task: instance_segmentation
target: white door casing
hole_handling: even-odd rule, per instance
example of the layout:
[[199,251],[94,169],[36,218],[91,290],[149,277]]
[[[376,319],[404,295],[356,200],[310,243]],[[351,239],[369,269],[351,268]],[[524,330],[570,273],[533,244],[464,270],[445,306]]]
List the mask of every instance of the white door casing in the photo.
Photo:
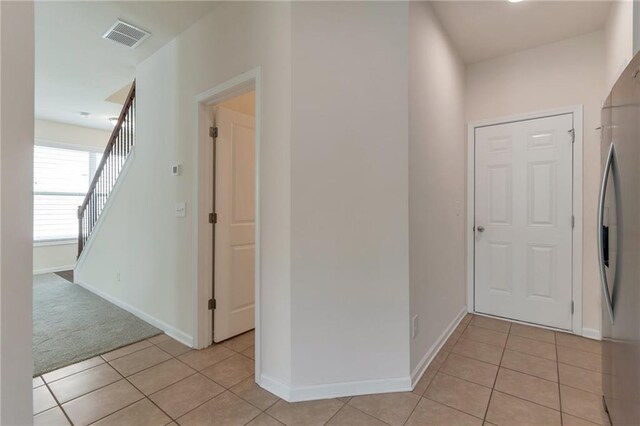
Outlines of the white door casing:
[[475,128],[475,271],[475,311],[483,313],[568,330],[572,329],[572,242],[573,190],[573,145],[572,140],[573,114],[563,114],[554,116],[512,122]]
[[214,312],[214,341],[219,342],[254,328],[255,322],[255,203],[256,161],[255,138],[255,121],[253,117],[223,108],[218,108],[215,114],[215,122],[218,129],[218,135],[215,141],[216,150],[215,202],[217,218],[215,230],[214,289],[216,304]]

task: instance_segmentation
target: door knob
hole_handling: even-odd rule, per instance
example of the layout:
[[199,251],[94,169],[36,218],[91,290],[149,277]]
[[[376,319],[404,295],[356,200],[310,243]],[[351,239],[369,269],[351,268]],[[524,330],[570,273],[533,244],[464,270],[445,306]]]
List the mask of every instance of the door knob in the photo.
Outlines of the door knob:
[[484,232],[485,228],[482,226],[478,226],[477,228],[478,232]]

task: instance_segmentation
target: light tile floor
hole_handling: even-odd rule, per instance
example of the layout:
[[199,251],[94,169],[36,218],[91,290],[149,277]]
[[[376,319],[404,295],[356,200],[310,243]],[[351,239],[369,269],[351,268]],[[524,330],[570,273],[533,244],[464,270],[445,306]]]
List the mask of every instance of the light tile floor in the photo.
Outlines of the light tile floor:
[[479,316],[467,315],[445,344],[412,392],[359,396],[289,404],[254,384],[253,346],[254,334],[250,332],[204,350],[192,350],[164,335],[158,336],[47,374],[34,379],[34,424],[39,425],[176,425],[331,425],[335,426],[420,425],[607,425],[607,418],[601,407],[600,343],[570,335]]

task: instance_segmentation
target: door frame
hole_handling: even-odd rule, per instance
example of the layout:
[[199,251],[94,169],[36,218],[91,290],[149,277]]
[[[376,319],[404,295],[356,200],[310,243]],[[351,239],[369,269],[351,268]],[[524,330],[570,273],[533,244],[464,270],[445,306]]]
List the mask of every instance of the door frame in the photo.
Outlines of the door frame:
[[257,67],[196,95],[194,102],[194,113],[195,135],[193,149],[194,178],[193,191],[193,240],[192,244],[193,256],[192,266],[195,279],[193,291],[193,309],[194,347],[199,349],[209,346],[213,341],[213,316],[207,305],[209,299],[213,298],[213,228],[208,219],[213,201],[213,144],[209,134],[209,129],[213,124],[213,118],[209,107],[228,99],[255,90],[255,153],[256,157],[255,224],[255,380],[260,385],[261,358],[261,279],[260,208],[261,158],[260,154],[261,140],[261,105],[262,95],[261,68]]
[[572,207],[575,223],[572,233],[572,299],[574,303],[574,312],[572,318],[572,330],[574,334],[583,335],[582,322],[582,312],[583,308],[582,289],[583,285],[582,274],[583,228],[583,175],[583,104],[566,107],[475,121],[468,123],[467,148],[467,181],[466,185],[467,199],[467,217],[465,230],[467,249],[467,311],[475,314],[475,233],[473,229],[475,221],[475,132],[477,128],[567,114],[573,114],[575,137],[573,152],[573,170]]

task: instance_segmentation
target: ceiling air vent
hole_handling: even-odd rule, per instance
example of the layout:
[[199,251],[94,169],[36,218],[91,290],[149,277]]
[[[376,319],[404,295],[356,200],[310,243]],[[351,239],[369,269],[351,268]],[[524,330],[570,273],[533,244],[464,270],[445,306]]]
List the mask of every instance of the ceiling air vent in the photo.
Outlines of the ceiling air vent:
[[150,36],[150,33],[122,21],[118,20],[103,36],[104,38],[131,48],[135,48],[145,39]]

